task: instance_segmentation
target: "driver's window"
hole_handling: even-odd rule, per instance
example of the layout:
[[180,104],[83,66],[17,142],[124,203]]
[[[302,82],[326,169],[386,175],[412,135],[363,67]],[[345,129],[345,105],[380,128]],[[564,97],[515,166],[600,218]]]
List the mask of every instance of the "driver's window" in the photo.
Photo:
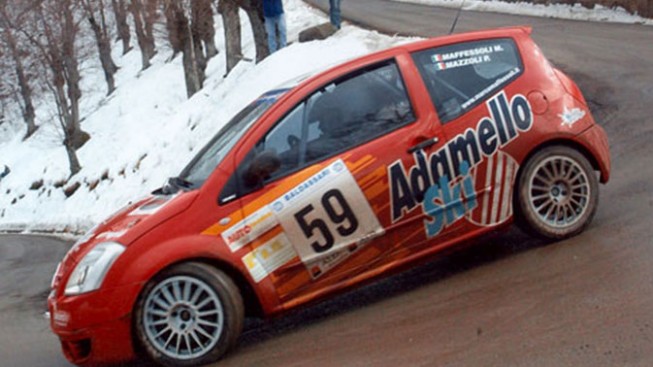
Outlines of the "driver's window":
[[[330,83],[315,91],[278,122],[257,144],[241,164],[237,171],[241,178],[240,196],[252,192],[266,183],[288,175],[307,166],[358,146],[414,121],[415,117],[399,69],[393,59],[361,69]],[[236,183],[233,177],[229,182]]]

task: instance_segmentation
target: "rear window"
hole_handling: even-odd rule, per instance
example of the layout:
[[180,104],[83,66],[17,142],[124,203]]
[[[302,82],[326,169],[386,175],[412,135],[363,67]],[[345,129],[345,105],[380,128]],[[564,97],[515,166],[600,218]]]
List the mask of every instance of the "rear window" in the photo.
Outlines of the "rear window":
[[522,63],[516,45],[512,39],[506,38],[461,43],[457,44],[434,48],[414,53],[413,58],[426,85],[442,124],[451,121],[474,107],[519,76],[523,71]]

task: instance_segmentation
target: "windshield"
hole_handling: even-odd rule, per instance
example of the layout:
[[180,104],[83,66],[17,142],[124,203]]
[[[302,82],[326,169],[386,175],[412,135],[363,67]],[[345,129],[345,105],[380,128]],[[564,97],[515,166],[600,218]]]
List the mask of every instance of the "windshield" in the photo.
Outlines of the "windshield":
[[249,105],[228,122],[218,133],[198,154],[182,172],[179,178],[184,181],[188,182],[190,187],[200,187],[217,166],[244,134],[280,96],[284,94],[287,90],[275,90],[265,94]]

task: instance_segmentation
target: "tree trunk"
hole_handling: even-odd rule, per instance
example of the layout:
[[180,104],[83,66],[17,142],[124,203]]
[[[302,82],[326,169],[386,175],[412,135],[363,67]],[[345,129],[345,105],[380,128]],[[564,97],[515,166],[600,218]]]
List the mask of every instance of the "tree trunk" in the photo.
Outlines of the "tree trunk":
[[187,30],[188,36],[183,45],[183,62],[187,92],[188,99],[203,87],[204,74],[201,70],[197,62],[197,57],[196,48],[193,41],[191,29],[189,24]]
[[[131,0],[130,6],[128,7],[133,17],[137,39],[142,56],[142,70],[149,68],[151,59],[154,55],[156,53],[154,41],[152,35],[152,24],[149,24],[150,19],[144,15],[143,6],[140,0]],[[151,2],[155,0],[147,0]]]
[[77,56],[75,49],[75,40],[77,32],[77,26],[74,21],[69,1],[63,1],[68,11],[64,11],[64,20],[62,36],[62,48],[68,99],[69,98],[71,115],[70,126],[71,140],[75,149],[79,148],[86,142],[81,133],[80,121],[79,100],[81,97],[81,90],[79,84],[81,78],[79,72]]
[[215,42],[215,31],[213,15],[213,10],[211,0],[191,0],[192,24],[192,29],[196,45],[199,45],[198,49],[202,49],[203,44],[203,54],[206,60],[218,54],[218,51]]
[[70,173],[70,178],[76,174],[81,170],[81,166],[78,158],[76,154],[76,150],[73,145],[68,140],[64,140],[64,147],[65,147],[69,163]]
[[20,94],[22,99],[22,111],[23,117],[27,126],[27,130],[23,140],[25,140],[32,136],[38,128],[35,123],[35,111],[32,99],[32,91],[26,76],[20,53],[18,49],[17,41],[10,27],[10,22],[3,6],[0,10],[0,14],[5,25],[3,34],[9,49],[11,57],[15,64],[15,71],[20,90]]
[[153,27],[158,17],[158,0],[145,0],[145,6],[143,14],[144,26],[144,31],[146,38],[147,42],[152,45],[152,49],[156,48],[155,47],[155,43],[153,31]]
[[177,33],[179,44],[183,55],[182,59],[187,92],[189,98],[202,88],[204,79],[204,69],[200,67],[201,65],[199,58],[203,56],[201,52],[197,52],[198,47],[195,45],[195,41],[189,20],[185,13],[181,3],[177,0],[166,0],[166,11],[169,12],[168,19],[171,23],[167,28],[174,29]]
[[23,139],[26,139],[33,135],[38,128],[35,123],[35,111],[32,100],[32,91],[25,74],[24,68],[16,45],[10,30],[5,29],[5,31],[14,43],[10,45],[10,50],[15,63],[15,69],[20,90],[21,97],[23,101],[23,117],[27,126],[27,130]]
[[95,36],[99,52],[99,56],[107,84],[108,90],[107,95],[110,95],[115,89],[115,84],[114,75],[118,69],[113,60],[111,54],[111,46],[106,27],[106,23],[104,19],[104,5],[102,0],[98,0],[98,4],[101,22],[99,25],[95,17],[95,10],[90,2],[83,2],[87,17]]
[[238,13],[238,5],[235,0],[220,0],[218,7],[218,11],[221,15],[223,19],[225,33],[226,51],[226,74],[228,74],[237,64],[242,58],[241,35],[241,28],[240,19]]
[[182,51],[183,45],[181,39],[181,35],[183,34],[185,26],[177,17],[177,10],[179,6],[178,1],[174,0],[169,0],[165,2],[164,9],[164,13],[166,20],[166,27],[168,34],[168,40],[172,49],[173,53],[171,59],[173,59],[178,53]]
[[264,21],[262,2],[253,0],[239,0],[239,6],[245,10],[249,19],[254,37],[256,50],[256,62],[258,63],[269,56],[269,51],[267,37],[267,32],[265,28]]
[[127,22],[127,12],[124,0],[112,0],[112,6],[114,13],[118,34],[118,39],[122,40],[122,44],[123,56],[131,49],[130,43],[131,35],[129,26]]

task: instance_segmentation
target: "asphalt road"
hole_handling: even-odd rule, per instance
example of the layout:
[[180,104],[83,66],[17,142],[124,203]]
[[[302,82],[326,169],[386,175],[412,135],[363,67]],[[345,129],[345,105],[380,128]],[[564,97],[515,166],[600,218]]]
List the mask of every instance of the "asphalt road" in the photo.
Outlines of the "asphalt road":
[[[607,130],[611,144],[613,167],[611,182],[602,188],[599,207],[593,225],[584,233],[569,240],[544,244],[514,230],[483,239],[474,246],[439,258],[426,265],[318,305],[269,322],[249,320],[238,347],[218,366],[629,366],[651,366],[653,362],[653,171],[653,122],[650,114],[653,96],[653,27],[568,21],[464,11],[455,32],[492,27],[529,24],[534,28],[533,36],[550,60],[570,74],[583,90],[599,123]],[[0,366],[66,366],[56,341],[41,318],[51,272],[69,244],[41,237],[7,236],[0,239]],[[447,34],[456,11],[396,3],[384,0],[344,0],[342,5],[346,18],[361,25],[399,34],[430,36]],[[324,6],[328,1],[308,0]]]
[[61,353],[58,340],[50,331],[48,322],[43,315],[47,308],[46,301],[49,290],[49,285],[57,264],[63,257],[70,246],[69,243],[49,237],[34,236],[2,235],[0,239],[0,365],[4,367],[49,367],[70,366]]

